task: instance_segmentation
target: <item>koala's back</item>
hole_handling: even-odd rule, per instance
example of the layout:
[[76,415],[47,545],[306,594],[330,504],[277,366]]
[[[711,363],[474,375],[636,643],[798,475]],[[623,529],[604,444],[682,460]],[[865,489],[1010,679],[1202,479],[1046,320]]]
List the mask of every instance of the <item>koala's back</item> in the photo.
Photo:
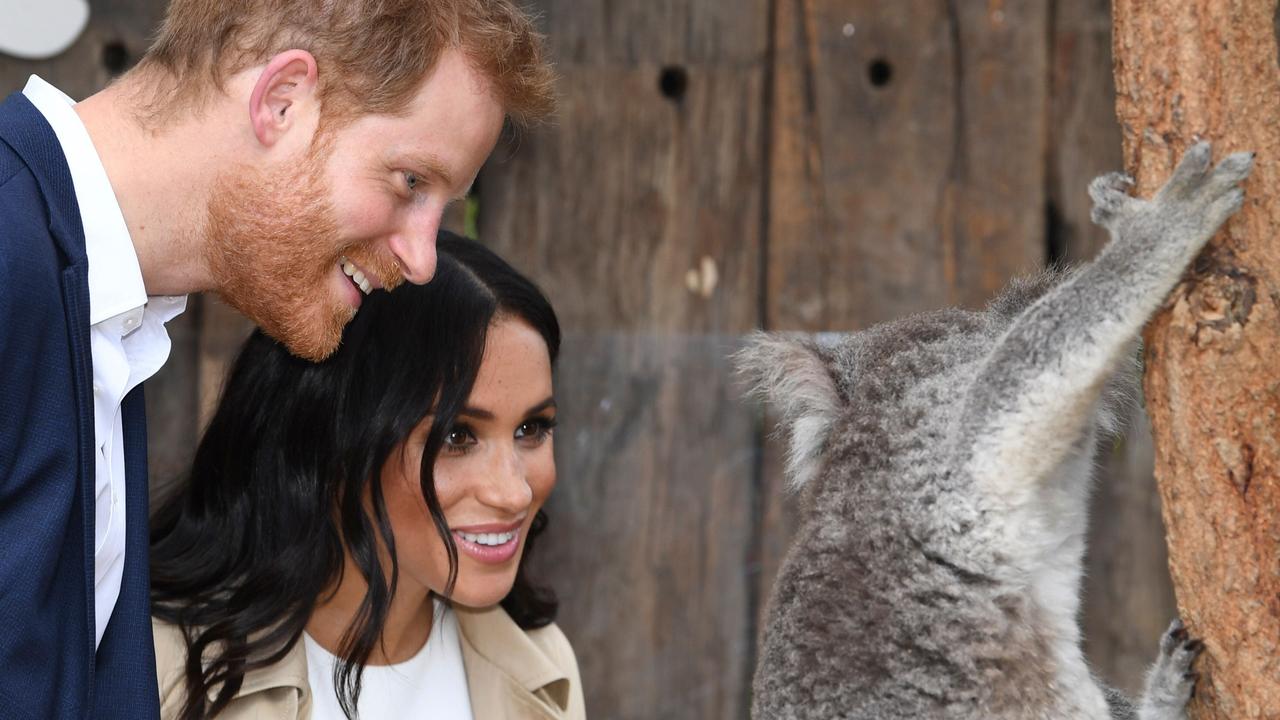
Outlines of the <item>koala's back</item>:
[[828,350],[842,402],[848,407],[833,429],[824,467],[804,494],[801,524],[774,587],[756,683],[756,718],[1027,718],[1026,707],[1054,707],[1053,697],[1027,697],[1027,692],[1053,693],[1054,667],[1023,577],[1009,562],[1001,545],[1007,540],[997,519],[945,451],[983,359],[1018,309],[1044,290],[1040,287],[1014,287],[1019,296],[984,313],[948,310],[917,316],[859,333],[855,342]]
[[[789,441],[787,477],[803,493],[802,524],[777,579],[754,689],[756,718],[1080,720],[1133,717],[1133,708],[1094,679],[1080,647],[1079,594],[1091,466],[1100,433],[1114,430],[1136,337],[1213,234],[1245,202],[1241,184],[1252,170],[1253,154],[1235,153],[1211,168],[1209,144],[1199,143],[1188,151],[1167,183],[1148,201],[1127,194],[1133,180],[1115,172],[1091,182],[1092,218],[1111,232],[1113,241],[1089,264],[1068,276],[1047,276],[1014,283],[984,313],[942,312],[847,336],[841,343],[760,334],[739,353],[739,366],[779,412]],[[1152,720],[1182,720],[1195,681],[1190,667],[1201,647],[1176,621],[1164,635],[1137,715]]]

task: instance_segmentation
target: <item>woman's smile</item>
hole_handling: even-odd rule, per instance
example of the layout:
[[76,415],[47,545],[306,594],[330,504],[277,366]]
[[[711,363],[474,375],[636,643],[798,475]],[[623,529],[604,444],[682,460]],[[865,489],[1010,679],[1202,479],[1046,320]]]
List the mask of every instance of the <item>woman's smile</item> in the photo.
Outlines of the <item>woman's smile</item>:
[[524,517],[514,522],[477,524],[451,528],[458,550],[483,563],[492,564],[500,564],[512,560],[518,553],[522,533],[521,529],[524,522]]
[[512,531],[501,533],[487,533],[473,534],[455,530],[453,534],[459,551],[482,563],[497,564],[508,562],[516,556],[520,543],[520,530],[518,528]]

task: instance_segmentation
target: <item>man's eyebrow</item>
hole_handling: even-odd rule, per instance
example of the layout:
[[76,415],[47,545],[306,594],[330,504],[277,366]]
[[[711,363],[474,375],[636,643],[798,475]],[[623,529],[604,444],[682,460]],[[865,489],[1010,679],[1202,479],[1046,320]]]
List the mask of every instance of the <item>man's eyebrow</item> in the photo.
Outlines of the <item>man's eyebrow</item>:
[[[453,177],[437,156],[431,154],[421,155],[410,153],[407,156],[409,162],[426,172],[437,177],[446,187],[452,187],[454,183]],[[472,182],[457,196],[450,198],[449,202],[465,200],[471,192],[474,182]]]
[[430,174],[434,175],[447,186],[453,187],[454,183],[452,176],[448,170],[438,157],[433,154],[421,155],[413,153],[407,153],[406,157],[409,163]]

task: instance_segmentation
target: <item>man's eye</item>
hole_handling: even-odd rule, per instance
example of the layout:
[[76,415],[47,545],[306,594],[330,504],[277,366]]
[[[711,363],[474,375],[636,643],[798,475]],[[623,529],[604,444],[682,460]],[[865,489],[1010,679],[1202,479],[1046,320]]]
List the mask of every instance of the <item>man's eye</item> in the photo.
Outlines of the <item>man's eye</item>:
[[419,182],[419,176],[413,172],[405,172],[405,181],[409,190],[414,190]]

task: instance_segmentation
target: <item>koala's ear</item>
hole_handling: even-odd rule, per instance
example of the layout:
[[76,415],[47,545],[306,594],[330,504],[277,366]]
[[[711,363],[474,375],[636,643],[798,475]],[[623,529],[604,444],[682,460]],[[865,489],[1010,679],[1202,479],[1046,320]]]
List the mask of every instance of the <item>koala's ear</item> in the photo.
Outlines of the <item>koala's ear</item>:
[[745,346],[734,358],[739,372],[750,384],[750,392],[766,400],[780,414],[779,429],[787,438],[786,474],[789,488],[795,490],[802,488],[818,471],[831,429],[838,414],[841,403],[830,368],[818,350],[818,346],[804,335],[794,334],[787,335],[758,332],[749,337]]

